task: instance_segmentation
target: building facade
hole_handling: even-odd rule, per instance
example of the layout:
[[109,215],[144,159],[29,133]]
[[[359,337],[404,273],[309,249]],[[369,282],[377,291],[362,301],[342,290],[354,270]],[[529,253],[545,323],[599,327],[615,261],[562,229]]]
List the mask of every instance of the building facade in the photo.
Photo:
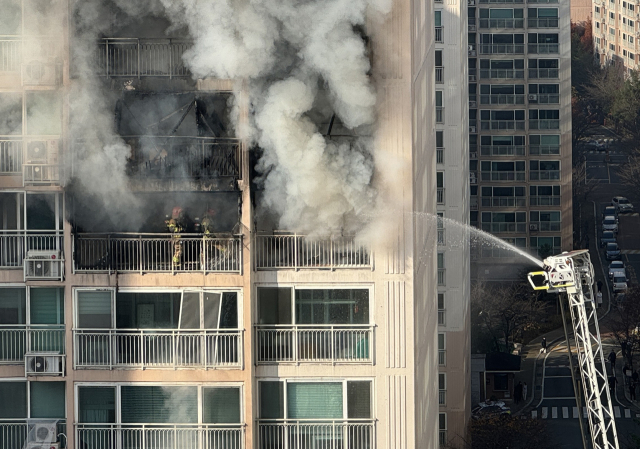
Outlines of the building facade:
[[[108,34],[95,37],[90,65],[91,78],[112,101],[106,109],[107,122],[127,147],[126,186],[112,204],[75,183],[96,148],[69,118],[75,106],[68,97],[84,80],[74,60],[68,5],[54,2],[46,12],[32,0],[12,1],[0,33],[0,185],[3,223],[0,247],[0,447],[11,449],[30,448],[45,440],[55,447],[97,449],[342,447],[352,449],[438,447],[463,437],[469,415],[468,248],[454,237],[467,231],[448,228],[447,219],[467,223],[468,212],[468,157],[466,48],[459,39],[467,34],[465,5],[397,0],[370,37],[372,76],[378,95],[376,145],[380,159],[391,163],[379,167],[380,196],[388,195],[394,205],[393,238],[360,240],[348,235],[307,236],[275,229],[256,214],[252,149],[226,125],[232,96],[241,119],[250,113],[241,82],[224,79],[194,79],[181,61],[190,39],[164,19],[114,22]],[[99,115],[101,104],[91,103],[85,115]]]
[[629,70],[637,70],[640,60],[637,49],[638,26],[637,26],[639,7],[635,2],[614,2],[595,0],[592,3],[592,29],[596,56],[602,65],[612,63],[619,65]]
[[[501,2],[469,0],[469,84],[471,179],[471,222],[479,228],[496,236],[523,250],[539,256],[559,253],[572,248],[572,183],[570,41],[570,2]],[[478,271],[487,279],[513,278],[517,273],[514,263],[525,261],[497,245],[479,245],[474,254]]]

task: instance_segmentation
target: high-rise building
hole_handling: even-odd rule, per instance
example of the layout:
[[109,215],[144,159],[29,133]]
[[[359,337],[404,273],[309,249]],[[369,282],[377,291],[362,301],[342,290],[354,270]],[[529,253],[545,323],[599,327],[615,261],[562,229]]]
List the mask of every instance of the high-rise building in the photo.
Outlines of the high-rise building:
[[[471,196],[471,223],[525,251],[542,256],[558,253],[572,248],[572,181],[571,114],[571,55],[569,2],[515,2],[469,0],[469,73]],[[478,275],[488,280],[514,278],[520,270],[516,263],[524,260],[496,245],[480,246],[474,254]]]
[[[259,152],[239,130],[252,114],[247,81],[195,75],[185,60],[196,52],[193,35],[157,10],[139,11],[97,1],[84,11],[64,1],[10,0],[0,21],[0,201],[2,212],[0,260],[0,447],[7,449],[46,447],[85,449],[142,449],[431,448],[463,440],[469,415],[469,253],[464,226],[469,217],[468,167],[466,5],[394,0],[388,13],[372,17],[365,27],[357,28],[372,64],[368,74],[377,92],[374,140],[376,165],[372,182],[389,209],[368,214],[386,221],[383,231],[358,236],[338,231],[311,234],[281,229],[264,208],[264,192],[255,181]],[[324,112],[308,115],[327,142],[354,139],[338,115]]]
[[602,65],[612,63],[622,66],[630,71],[639,69],[640,57],[636,47],[639,29],[636,24],[638,20],[639,6],[633,2],[613,2],[601,0],[593,0],[592,5],[592,30],[596,57]]

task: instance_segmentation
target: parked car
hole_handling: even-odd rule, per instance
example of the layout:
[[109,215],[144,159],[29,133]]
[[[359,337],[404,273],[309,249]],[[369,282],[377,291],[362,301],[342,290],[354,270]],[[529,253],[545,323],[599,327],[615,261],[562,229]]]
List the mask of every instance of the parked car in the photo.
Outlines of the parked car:
[[613,279],[614,276],[624,276],[626,279],[626,269],[623,261],[612,261],[609,266],[609,269],[608,274],[610,279]]
[[631,212],[635,209],[634,208],[633,204],[626,198],[621,196],[617,196],[612,199],[612,205],[616,207],[620,213]]
[[612,288],[614,293],[617,293],[626,291],[628,287],[627,284],[627,280],[625,276],[619,275],[614,275],[613,280]]
[[604,248],[607,243],[617,243],[615,233],[612,231],[604,231],[602,234],[600,241],[600,248]]
[[613,216],[606,216],[603,221],[602,224],[603,231],[612,231],[617,233],[618,231],[618,226],[617,219]]
[[472,419],[479,419],[488,418],[500,415],[510,414],[510,407],[506,406],[503,401],[493,401],[487,400],[487,401],[479,403],[478,406],[472,409]]
[[616,260],[620,258],[621,256],[620,249],[617,243],[608,243],[605,248],[605,256],[607,260]]
[[617,219],[618,215],[618,211],[616,207],[611,205],[604,207],[602,217],[603,215],[603,219],[607,216],[615,216]]

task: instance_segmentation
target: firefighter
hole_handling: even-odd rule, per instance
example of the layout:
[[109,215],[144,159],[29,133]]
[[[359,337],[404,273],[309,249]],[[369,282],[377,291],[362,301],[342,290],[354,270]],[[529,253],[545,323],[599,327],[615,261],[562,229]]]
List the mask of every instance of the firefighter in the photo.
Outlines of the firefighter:
[[207,210],[202,219],[200,225],[201,232],[206,236],[208,236],[214,232],[214,221],[216,213],[215,209],[209,209]]
[[[206,250],[205,251],[202,256],[202,263],[207,266],[207,262],[213,266],[226,260],[227,256],[227,247],[224,242],[216,239],[212,242],[205,242],[205,248],[211,250],[209,262],[206,260],[208,251]],[[217,212],[214,208],[209,208],[205,213],[197,226],[202,234],[205,240],[214,239],[215,219]]]
[[172,262],[174,266],[180,266],[182,259],[182,242],[180,233],[184,231],[186,227],[186,219],[184,211],[181,207],[177,206],[173,208],[171,218],[166,220],[165,221],[168,231],[172,234],[173,252]]

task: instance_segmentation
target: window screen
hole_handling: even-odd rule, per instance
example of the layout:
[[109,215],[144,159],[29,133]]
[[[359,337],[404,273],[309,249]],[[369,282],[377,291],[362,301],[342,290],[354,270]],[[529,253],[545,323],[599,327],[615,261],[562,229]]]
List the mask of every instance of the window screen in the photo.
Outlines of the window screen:
[[65,382],[30,382],[30,418],[52,418],[65,419]]
[[30,316],[31,324],[64,324],[64,290],[61,288],[32,288],[30,291]]
[[343,387],[342,383],[316,382],[306,382],[302,383],[287,383],[287,394],[288,418],[295,419],[338,419],[343,418],[343,402],[342,391]]
[[77,304],[78,328],[111,328],[112,325],[111,308],[112,310],[111,291],[80,291],[77,295]]
[[240,388],[203,388],[203,423],[241,423],[240,408]]
[[116,415],[115,410],[115,387],[79,387],[78,392],[78,419],[80,423],[114,423]]
[[197,387],[193,386],[184,387],[172,386],[121,386],[121,418],[123,423],[197,423]]
[[367,381],[347,381],[347,404],[348,418],[353,419],[371,419],[371,382]]

